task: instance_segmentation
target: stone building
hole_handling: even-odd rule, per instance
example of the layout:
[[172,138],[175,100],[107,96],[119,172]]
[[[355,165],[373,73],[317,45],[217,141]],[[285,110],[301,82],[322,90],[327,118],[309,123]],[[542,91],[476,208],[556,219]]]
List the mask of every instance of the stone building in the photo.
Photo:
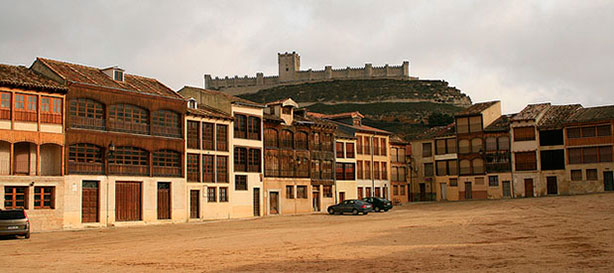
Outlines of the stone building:
[[336,204],[348,199],[357,199],[356,168],[356,137],[343,126],[338,126],[335,135],[335,161],[336,159],[335,168]]
[[389,154],[391,167],[390,175],[391,191],[391,201],[395,204],[405,203],[409,201],[409,192],[408,173],[409,161],[407,160],[409,155],[409,143],[397,136],[390,136]]
[[0,208],[5,209],[24,208],[31,219],[31,231],[53,230],[63,228],[63,213],[66,206],[65,199],[65,193],[70,193],[72,188],[65,186],[64,176],[64,154],[65,141],[64,137],[65,95],[68,89],[60,84],[46,78],[23,66],[0,65]]
[[205,74],[205,88],[219,90],[235,95],[250,93],[254,93],[260,90],[282,85],[335,80],[366,79],[385,79],[416,80],[417,78],[409,75],[409,61],[404,61],[400,66],[391,66],[387,65],[379,67],[375,67],[371,64],[367,64],[363,67],[355,68],[334,69],[330,66],[326,66],[323,70],[300,70],[300,56],[295,52],[278,53],[278,76],[264,76],[263,73],[257,73],[255,78],[246,76],[242,77],[237,76],[220,78]]

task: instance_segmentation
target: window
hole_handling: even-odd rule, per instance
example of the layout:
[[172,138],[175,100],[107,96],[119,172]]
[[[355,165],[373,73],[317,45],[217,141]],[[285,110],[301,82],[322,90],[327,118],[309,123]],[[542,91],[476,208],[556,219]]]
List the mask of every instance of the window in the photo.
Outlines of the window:
[[597,147],[586,147],[584,148],[583,149],[583,163],[594,163],[598,162],[598,151]]
[[405,185],[400,185],[400,195],[405,195],[405,191],[406,193],[405,188],[406,188]]
[[370,137],[365,136],[363,137],[364,149],[364,154],[370,155],[371,153],[371,142],[369,138]]
[[216,138],[217,150],[220,151],[228,151],[228,126],[226,125],[217,124],[216,127]]
[[582,136],[581,133],[581,129],[579,128],[567,128],[567,137],[570,138],[580,138]]
[[247,176],[245,175],[236,175],[235,178],[235,190],[239,191],[246,191],[247,189]]
[[349,158],[353,158],[355,157],[354,152],[354,143],[348,143],[350,142],[346,143],[346,157]]
[[175,137],[182,137],[181,128],[180,115],[172,111],[166,110],[160,110],[153,113],[153,134],[156,135]]
[[447,175],[448,171],[447,170],[447,161],[443,161],[444,160],[440,161],[436,161],[436,169],[437,176],[443,176]]
[[199,169],[199,155],[197,154],[187,154],[187,181],[190,182],[200,182]]
[[11,93],[5,92],[0,92],[0,119],[5,120],[10,120],[11,118]]
[[597,136],[610,136],[611,134],[611,126],[609,125],[600,125],[602,126],[597,126]]
[[356,141],[357,143],[357,154],[363,154],[363,148],[364,150],[362,139],[362,137],[358,137]]
[[214,156],[212,155],[203,155],[203,164],[202,168],[203,174],[203,182],[207,182],[211,183],[215,182],[214,171],[215,173],[214,166]]
[[462,117],[464,118],[457,118],[456,121],[456,130],[458,134],[464,134],[469,133],[469,119],[466,117]]
[[287,149],[293,149],[294,142],[293,137],[293,132],[292,132],[288,130],[282,130],[281,135],[281,147]]
[[448,154],[452,154],[457,152],[456,143],[456,139],[452,138],[453,139],[447,139],[446,142],[447,148],[447,152]]
[[529,127],[519,127],[513,128],[514,137],[514,141],[524,141],[535,140],[535,128],[531,126],[527,126]]
[[321,179],[322,175],[321,166],[319,161],[317,160],[311,160],[312,167],[311,168],[311,178],[314,179]]
[[569,148],[568,151],[569,164],[578,164],[582,163],[582,148]]
[[466,154],[470,153],[470,144],[469,140],[465,139],[460,139],[458,143],[459,153],[462,154]]
[[399,194],[398,189],[398,185],[393,185],[393,195],[397,195]]
[[369,161],[363,161],[364,167],[365,172],[364,179],[371,179],[371,162]]
[[387,174],[387,163],[385,162],[381,162],[381,171],[382,173],[381,178],[382,180],[386,180],[388,179]]
[[268,128],[264,130],[264,137],[265,147],[268,148],[278,148],[279,146],[279,140],[277,131],[274,129]]
[[449,181],[450,186],[453,187],[457,187],[458,185],[458,179],[456,178],[450,178]]
[[202,142],[203,150],[214,150],[214,144],[215,146],[214,139],[214,124],[212,123],[211,123],[206,122],[202,123]]
[[228,188],[226,187],[219,187],[219,202],[228,202]]
[[247,138],[247,116],[245,115],[239,114],[235,114],[234,119],[235,117],[234,126],[234,138]]
[[599,160],[599,162],[611,162],[613,161],[612,154],[612,146],[602,146],[598,148]]
[[336,157],[339,158],[344,158],[345,156],[344,147],[343,142],[336,142]]
[[498,176],[488,176],[489,182],[489,186],[492,187],[498,187],[499,185],[499,183]]
[[37,122],[37,97],[33,95],[15,94],[15,120],[20,121]]
[[434,163],[425,163],[424,166],[424,176],[426,177],[430,177],[434,175],[433,164]]
[[118,70],[114,70],[113,73],[115,82],[116,81],[123,81],[123,72]]
[[387,142],[385,138],[381,138],[380,140],[381,142],[381,146],[380,144],[381,150],[380,155],[385,156],[387,155]]
[[481,138],[473,138],[471,141],[471,152],[474,153],[478,153],[482,152],[483,146],[482,148],[482,144],[483,142]]
[[574,181],[579,181],[583,180],[582,174],[582,170],[571,170],[571,180]]
[[357,164],[357,178],[359,179],[363,179],[363,161],[358,160],[356,164]]
[[282,107],[282,113],[286,115],[288,115],[292,114],[292,108],[290,107]]
[[447,161],[448,167],[448,175],[457,175],[458,173],[458,171],[457,160],[449,160]]
[[37,209],[54,209],[55,194],[55,187],[35,187],[34,200],[34,208]]
[[16,209],[20,208],[24,209],[28,209],[28,187],[24,186],[5,186],[4,189],[5,194],[4,197],[4,209]]
[[214,187],[207,187],[207,198],[208,202],[216,202],[216,188]]
[[422,156],[425,157],[431,157],[432,155],[432,144],[430,143],[422,143]]
[[515,166],[517,171],[519,171],[536,170],[537,168],[536,156],[535,152],[519,152],[515,153]]
[[265,150],[265,176],[270,177],[276,177],[280,176],[279,170],[280,171],[279,155],[279,151],[275,150]]
[[484,185],[484,178],[482,177],[476,177],[475,180],[475,184],[478,185]]
[[602,146],[598,147],[591,147],[573,148],[569,148],[568,150],[569,164],[596,163],[599,162],[612,162],[612,146]]
[[308,150],[308,134],[305,132],[297,132],[296,135],[296,149],[303,150]]
[[136,147],[124,146],[121,147],[117,147],[116,150],[109,160],[110,167],[109,165],[110,172],[114,174],[133,175],[149,175],[149,153],[145,150]]
[[111,130],[133,133],[145,134],[149,134],[149,115],[148,111],[144,109],[137,106],[126,104],[119,104],[115,105],[111,105],[109,108],[109,116],[108,123]]
[[588,137],[594,137],[596,136],[595,127],[582,127],[581,129],[581,133],[583,138]]
[[482,117],[480,116],[472,116],[474,117],[469,117],[469,130],[471,133],[480,132],[482,131]]
[[248,119],[248,125],[247,123],[248,129],[248,133],[247,138],[249,139],[256,140],[260,140],[261,123],[261,119],[257,117],[250,116]]
[[468,160],[465,159],[460,161],[460,174],[462,175],[466,175],[471,174],[471,164],[469,160]]
[[505,137],[500,137],[496,140],[498,140],[498,146],[499,150],[506,151],[507,151],[511,148],[510,147],[509,137]]
[[261,172],[261,151],[260,149],[240,147],[234,147],[234,162],[235,168],[234,166],[235,171],[248,172]]
[[344,176],[343,163],[336,163],[336,179],[339,180],[343,180]]
[[248,172],[261,172],[261,150],[259,149],[254,149],[250,148],[249,150],[248,148]]
[[323,185],[323,197],[327,198],[331,198],[333,197],[332,186],[333,185]]
[[234,171],[238,171],[245,172],[247,171],[247,148],[238,147],[234,147]]
[[497,139],[494,137],[489,137],[487,138],[486,139],[486,151],[496,151],[497,149]]
[[307,186],[298,186],[296,187],[297,192],[296,194],[297,198],[302,199],[307,199]]
[[199,122],[195,121],[188,121],[187,124],[187,147],[190,149],[200,149],[200,137],[199,126]]
[[43,123],[62,124],[62,98],[42,97],[41,100],[41,122]]
[[379,138],[375,137],[372,138],[373,144],[373,151],[374,155],[380,155],[379,140]]
[[539,132],[539,136],[540,146],[546,146],[563,145],[564,143],[563,132],[562,128],[558,130],[544,130]]
[[286,199],[294,199],[294,186],[286,186]]
[[565,169],[564,150],[545,150],[540,152],[541,170],[561,170]]
[[373,162],[373,173],[374,179],[379,180],[380,178],[380,167],[379,169],[380,165],[379,162]]
[[313,132],[312,136],[313,140],[312,141],[312,145],[311,149],[314,150],[321,150],[322,148],[321,149],[320,133],[318,132]]
[[446,140],[442,139],[438,139],[440,140],[436,140],[435,144],[436,148],[436,155],[441,155],[446,154]]
[[598,180],[598,174],[597,169],[587,169],[586,172],[586,179],[589,180]]
[[228,157],[226,156],[218,156],[220,155],[216,156],[216,162],[217,182],[220,183],[228,183]]
[[484,163],[483,159],[479,158],[477,158],[472,160],[473,174],[482,174],[485,172]]
[[182,177],[180,153],[172,150],[161,150],[153,153],[153,160],[154,176]]
[[355,174],[354,176],[355,171],[355,167],[354,163],[336,163],[336,179],[339,180],[355,180]]

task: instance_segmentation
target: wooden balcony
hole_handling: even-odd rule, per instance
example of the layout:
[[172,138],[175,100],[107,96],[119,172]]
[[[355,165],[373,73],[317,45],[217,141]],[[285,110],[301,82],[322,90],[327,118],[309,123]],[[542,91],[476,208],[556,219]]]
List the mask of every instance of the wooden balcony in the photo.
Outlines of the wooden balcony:
[[181,128],[177,127],[173,128],[164,126],[158,126],[154,125],[152,129],[152,133],[153,135],[171,137],[177,138],[181,138],[182,136],[181,132]]
[[89,163],[73,162],[69,162],[68,166],[69,174],[104,174],[104,164],[102,163]]
[[102,119],[98,119],[82,117],[74,116],[70,116],[70,126],[73,128],[82,128],[100,130],[104,130],[105,128],[104,120]]
[[0,120],[10,120],[11,118],[11,110],[9,109],[0,109]]
[[113,121],[109,120],[108,123],[108,130],[122,132],[141,134],[149,134],[149,124],[137,123],[127,122]]
[[182,171],[180,167],[168,167],[154,166],[153,169],[153,174],[154,176],[163,177],[181,177],[182,175]]
[[142,176],[149,176],[149,167],[147,166],[124,165],[118,164],[109,164],[109,174],[116,175],[121,175]]

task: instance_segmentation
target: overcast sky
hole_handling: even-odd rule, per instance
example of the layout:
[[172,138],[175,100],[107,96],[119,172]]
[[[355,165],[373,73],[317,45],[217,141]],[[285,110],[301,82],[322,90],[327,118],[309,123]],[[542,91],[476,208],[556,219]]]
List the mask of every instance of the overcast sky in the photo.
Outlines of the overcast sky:
[[505,113],[521,110],[527,103],[550,102],[555,104],[580,103],[586,106],[614,104],[614,94],[610,81],[614,72],[614,1],[444,1],[175,1],[89,1],[1,1],[0,6],[0,63],[29,65],[39,56],[102,67],[118,65],[130,73],[156,78],[176,91],[184,85],[203,86],[203,74],[253,76],[259,71],[271,76],[277,74],[277,52],[296,51],[301,55],[301,69],[321,69],[326,65],[337,67],[394,64],[409,60],[411,75],[426,79],[444,79],[470,96],[474,102],[500,99]]

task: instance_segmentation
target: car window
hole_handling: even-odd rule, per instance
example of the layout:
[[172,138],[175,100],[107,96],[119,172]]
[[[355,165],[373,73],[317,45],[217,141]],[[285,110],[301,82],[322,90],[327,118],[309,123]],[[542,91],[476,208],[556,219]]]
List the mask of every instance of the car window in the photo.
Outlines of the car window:
[[352,200],[353,201],[349,201],[349,204],[353,204],[356,203]]

